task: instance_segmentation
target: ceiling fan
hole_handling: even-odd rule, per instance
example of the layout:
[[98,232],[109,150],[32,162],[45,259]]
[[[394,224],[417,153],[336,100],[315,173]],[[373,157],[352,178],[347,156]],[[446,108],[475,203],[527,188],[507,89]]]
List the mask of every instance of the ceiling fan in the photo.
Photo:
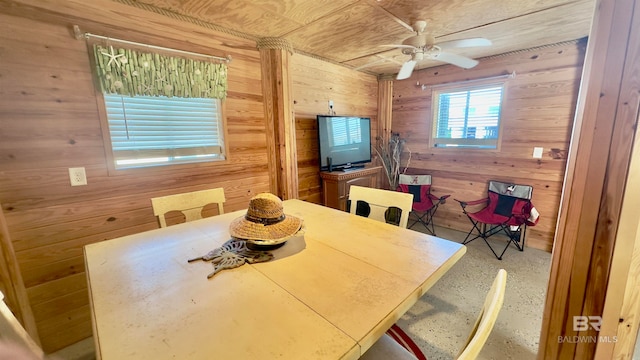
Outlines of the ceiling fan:
[[454,48],[484,46],[489,46],[493,44],[490,40],[483,38],[472,38],[435,43],[435,39],[430,33],[425,33],[427,21],[417,21],[413,26],[413,30],[416,34],[404,40],[402,44],[382,45],[381,46],[398,48],[402,49],[402,53],[406,55],[411,55],[410,59],[404,62],[397,76],[397,80],[405,79],[411,76],[412,72],[418,61],[425,59],[430,59],[449,63],[466,69],[471,68],[477,65],[478,61],[467,57],[448,52],[446,50]]

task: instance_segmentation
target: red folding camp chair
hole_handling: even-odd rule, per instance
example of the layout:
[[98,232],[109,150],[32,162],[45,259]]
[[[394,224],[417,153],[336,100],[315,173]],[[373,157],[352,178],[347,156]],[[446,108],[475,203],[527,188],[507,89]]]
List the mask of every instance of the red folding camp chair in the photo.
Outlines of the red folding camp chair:
[[[473,226],[462,243],[466,244],[481,237],[500,261],[510,244],[514,244],[518,250],[523,251],[524,247],[527,226],[535,226],[539,220],[538,214],[531,202],[533,187],[526,185],[520,185],[490,180],[488,190],[488,197],[480,200],[468,201],[455,200],[460,203],[463,213],[467,215]],[[498,255],[487,239],[499,233],[506,234],[508,241],[501,254]],[[476,212],[468,212],[467,206],[487,203],[485,207]]]
[[398,191],[412,194],[414,196],[413,200],[412,209],[409,216],[409,224],[406,228],[411,228],[417,223],[422,224],[431,235],[435,235],[434,223],[433,218],[440,204],[444,204],[446,200],[451,195],[446,195],[438,197],[431,193],[431,175],[410,175],[400,174],[399,181]]

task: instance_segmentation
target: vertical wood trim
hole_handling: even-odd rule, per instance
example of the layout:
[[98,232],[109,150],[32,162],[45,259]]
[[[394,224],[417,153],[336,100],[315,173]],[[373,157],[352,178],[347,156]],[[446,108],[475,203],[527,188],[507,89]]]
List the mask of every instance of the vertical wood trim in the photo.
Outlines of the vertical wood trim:
[[610,283],[607,289],[601,330],[599,335],[610,338],[617,337],[618,342],[602,343],[597,346],[595,359],[630,359],[633,352],[640,323],[640,214],[637,210],[640,206],[640,140],[637,136],[636,129],[636,138],[625,192],[623,205],[610,276]]
[[280,122],[279,137],[281,152],[283,172],[282,195],[282,199],[297,199],[299,195],[298,173],[297,152],[297,146],[295,126],[295,114],[293,105],[292,82],[292,78],[290,68],[290,53],[286,50],[282,49],[280,50],[273,50],[277,52],[279,76],[280,81],[277,82],[278,92],[280,96],[279,106],[282,117]]
[[[616,38],[611,41],[612,48],[620,49],[617,55],[622,59],[607,60],[608,67],[616,72],[606,78],[610,83],[604,94],[611,96],[611,102],[607,102],[608,107],[604,113],[604,119],[598,121],[600,127],[605,124],[608,136],[611,127],[608,156],[606,162],[603,192],[599,208],[598,220],[596,224],[594,244],[591,256],[582,310],[583,315],[603,315],[606,291],[609,285],[611,268],[621,212],[625,186],[628,175],[636,124],[638,81],[637,72],[635,79],[631,75],[638,59],[628,56],[638,49],[634,45],[630,29],[633,21],[633,11],[636,0],[617,1],[614,15],[616,26],[612,28]],[[579,359],[592,359],[600,343],[578,342],[575,357]],[[585,335],[599,336],[599,332],[591,329]],[[602,145],[597,139],[594,149]]]
[[636,131],[629,131],[630,136],[635,136],[624,194],[623,203],[612,262],[603,313],[603,321],[600,336],[617,337],[618,342],[598,343],[595,359],[630,359],[634,349],[640,324],[640,214],[637,210],[640,206],[640,142],[637,126],[640,121],[640,2],[636,0],[625,65],[624,76],[618,110],[618,116],[624,119],[635,119],[634,127]]
[[280,173],[278,164],[279,160],[277,154],[277,120],[274,108],[277,98],[273,84],[276,80],[272,79],[274,75],[271,67],[272,61],[272,53],[270,49],[260,50],[260,57],[263,98],[267,147],[268,169],[269,176],[270,192],[274,194],[279,194]]
[[17,308],[12,309],[16,312],[16,317],[20,319],[26,330],[39,346],[41,346],[36,324],[18,264],[9,233],[8,227],[3,213],[0,209],[0,269],[2,273],[1,281],[6,284],[6,293],[7,302]]
[[634,122],[618,112],[618,106],[624,66],[634,0],[600,0],[596,6],[596,12],[589,40],[568,163],[552,259],[552,266],[542,327],[539,355],[540,359],[592,358],[595,353],[596,343],[561,343],[558,339],[563,336],[598,336],[593,329],[578,333],[573,330],[573,316],[602,315],[604,300],[604,290],[607,285],[621,204],[621,195],[626,177],[632,139],[628,135]]
[[393,80],[389,79],[380,79],[378,82],[378,130],[377,132],[379,136],[388,141],[392,128],[392,115],[393,93]]
[[260,48],[261,57],[262,83],[264,98],[265,117],[267,124],[267,137],[269,165],[270,185],[271,191],[283,199],[298,198],[298,183],[297,156],[295,132],[295,116],[293,107],[292,84],[289,59],[290,55],[285,49],[278,49]]
[[[376,146],[378,137],[386,143],[390,139],[390,135],[392,130],[392,118],[393,96],[393,79],[378,78],[378,99],[377,103],[378,111],[378,121],[377,126],[376,139],[373,139],[373,145]],[[386,180],[386,176],[384,171],[380,171],[378,175],[377,182],[379,184],[384,188],[389,187],[381,184],[389,184]],[[376,155],[376,165],[383,165],[380,159]]]

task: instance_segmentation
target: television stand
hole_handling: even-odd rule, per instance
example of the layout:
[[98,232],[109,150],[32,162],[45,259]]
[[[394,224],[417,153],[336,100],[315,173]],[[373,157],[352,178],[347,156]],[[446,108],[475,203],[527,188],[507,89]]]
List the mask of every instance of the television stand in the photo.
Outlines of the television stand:
[[382,166],[366,167],[357,167],[353,166],[345,170],[323,171],[319,172],[322,179],[323,199],[323,205],[344,211],[346,210],[346,204],[349,194],[349,189],[351,185],[361,186],[375,188],[379,188],[379,183],[378,179]]
[[347,166],[339,168],[335,171],[343,171],[341,172],[353,171],[359,169],[364,169],[365,166],[363,165],[350,165],[352,166]]

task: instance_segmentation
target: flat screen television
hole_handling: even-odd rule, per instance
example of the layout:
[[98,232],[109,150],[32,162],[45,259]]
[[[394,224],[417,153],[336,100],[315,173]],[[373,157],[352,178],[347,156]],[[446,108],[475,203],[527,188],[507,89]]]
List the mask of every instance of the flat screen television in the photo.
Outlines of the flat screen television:
[[364,167],[364,163],[371,162],[371,149],[370,118],[350,116],[341,116],[317,115],[319,152],[320,162],[320,171],[327,171],[344,170],[352,168]]

